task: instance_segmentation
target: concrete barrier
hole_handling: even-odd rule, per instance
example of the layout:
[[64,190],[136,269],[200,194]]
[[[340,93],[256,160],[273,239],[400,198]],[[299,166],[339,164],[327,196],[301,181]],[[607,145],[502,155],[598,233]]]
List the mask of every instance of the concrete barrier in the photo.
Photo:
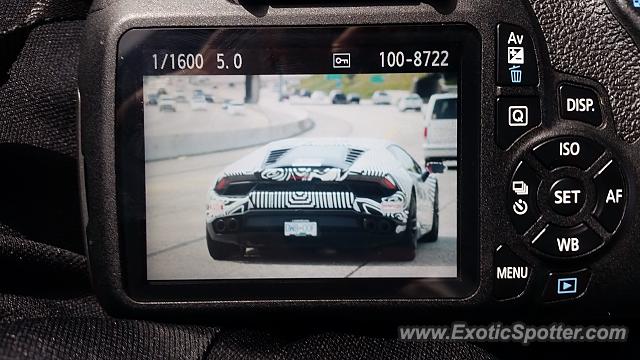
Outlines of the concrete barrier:
[[267,110],[265,116],[270,117],[292,117],[291,121],[278,121],[274,125],[252,128],[236,129],[228,131],[191,133],[151,136],[145,138],[145,154],[147,161],[161,160],[185,156],[206,154],[216,152],[236,149],[265,144],[275,140],[296,136],[313,128],[315,124],[306,113],[293,115]]

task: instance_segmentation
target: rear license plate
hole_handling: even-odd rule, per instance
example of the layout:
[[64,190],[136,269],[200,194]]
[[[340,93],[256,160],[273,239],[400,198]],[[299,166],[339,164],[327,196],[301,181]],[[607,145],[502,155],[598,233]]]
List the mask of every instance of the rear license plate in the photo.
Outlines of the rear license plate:
[[294,236],[301,237],[310,236],[317,237],[317,223],[306,220],[292,220],[294,221],[284,223],[284,236]]

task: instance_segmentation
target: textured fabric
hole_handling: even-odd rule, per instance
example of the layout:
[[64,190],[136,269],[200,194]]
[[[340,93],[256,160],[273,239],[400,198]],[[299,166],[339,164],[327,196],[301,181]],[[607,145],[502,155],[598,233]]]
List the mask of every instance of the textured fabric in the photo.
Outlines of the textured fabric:
[[619,136],[630,143],[640,139],[640,102],[637,97],[640,92],[640,49],[636,46],[631,37],[620,24],[608,8],[604,0],[563,1],[553,0],[530,0],[545,37],[552,65],[559,71],[590,78],[600,83],[608,92]]
[[82,17],[87,8],[86,2],[74,0],[10,0],[0,5],[0,145],[0,161],[3,171],[0,181],[0,284],[0,359],[276,359],[321,358],[404,359],[436,358],[443,359],[479,359],[488,358],[481,349],[465,344],[403,343],[394,339],[374,338],[342,334],[307,335],[294,338],[255,331],[224,331],[214,326],[180,325],[113,318],[106,314],[91,294],[86,258],[83,254],[77,175],[76,98],[77,79],[76,70],[83,27]]
[[79,50],[79,43],[83,28],[81,21],[66,21],[38,26],[29,33],[24,46],[20,50],[20,55],[10,68],[6,82],[0,86],[0,143],[15,143],[26,144],[50,150],[75,158],[77,149],[76,130],[77,86],[77,62]]

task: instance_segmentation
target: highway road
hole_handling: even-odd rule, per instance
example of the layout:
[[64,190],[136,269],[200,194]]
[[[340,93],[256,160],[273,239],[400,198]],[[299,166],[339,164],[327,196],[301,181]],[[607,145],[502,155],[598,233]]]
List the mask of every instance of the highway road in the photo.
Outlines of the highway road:
[[[319,253],[286,253],[277,257],[263,256],[256,250],[249,249],[244,260],[236,261],[216,261],[210,257],[206,248],[204,215],[206,194],[211,182],[223,168],[257,148],[254,147],[195,156],[146,163],[147,221],[147,267],[149,280],[190,279],[347,277],[456,277],[456,231],[457,227],[456,210],[456,169],[450,169],[443,174],[438,175],[440,190],[440,237],[436,242],[419,244],[416,260],[409,262],[383,262],[356,255],[326,251]],[[400,112],[393,106],[360,105],[294,105],[308,111],[316,126],[300,136],[309,137],[368,137],[388,139],[400,145],[422,163],[422,143],[423,125],[421,113],[415,112]]]

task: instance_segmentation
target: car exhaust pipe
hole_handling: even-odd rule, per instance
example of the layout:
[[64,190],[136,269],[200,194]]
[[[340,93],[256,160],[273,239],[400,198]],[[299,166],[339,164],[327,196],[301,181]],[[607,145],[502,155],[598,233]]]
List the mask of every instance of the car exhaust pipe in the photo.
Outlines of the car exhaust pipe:
[[383,220],[379,222],[377,228],[379,231],[384,233],[388,232],[391,228],[390,222]]
[[213,226],[215,231],[221,233],[225,231],[226,229],[226,225],[223,219],[218,219],[214,221]]
[[376,227],[376,224],[374,220],[368,219],[364,219],[363,222],[363,226],[366,231],[374,231]]
[[235,218],[230,218],[226,224],[228,231],[233,232],[239,230],[240,225],[239,221]]

